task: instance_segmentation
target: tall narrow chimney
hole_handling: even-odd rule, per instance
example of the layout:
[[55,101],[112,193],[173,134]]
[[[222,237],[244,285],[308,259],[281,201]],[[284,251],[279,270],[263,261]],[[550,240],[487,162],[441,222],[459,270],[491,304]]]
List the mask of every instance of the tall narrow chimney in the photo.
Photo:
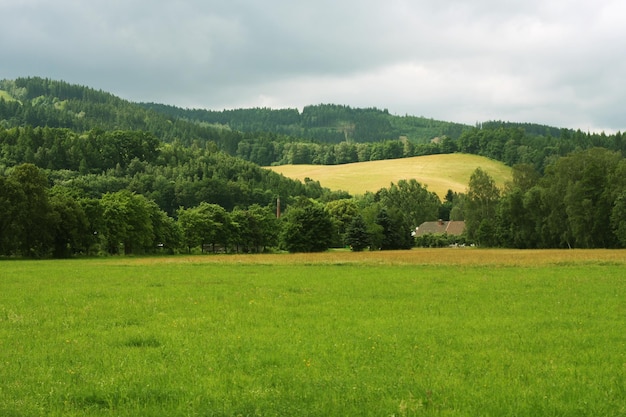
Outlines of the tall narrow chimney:
[[280,209],[281,211],[280,204],[280,198],[278,195],[277,200],[276,217],[279,218],[280,218]]

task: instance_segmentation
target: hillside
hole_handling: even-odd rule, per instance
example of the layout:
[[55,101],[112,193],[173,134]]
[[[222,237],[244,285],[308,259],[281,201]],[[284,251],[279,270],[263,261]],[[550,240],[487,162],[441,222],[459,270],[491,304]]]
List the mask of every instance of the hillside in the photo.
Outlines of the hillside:
[[519,163],[530,164],[542,173],[546,165],[573,151],[601,147],[626,154],[626,143],[621,134],[587,133],[528,123],[514,123],[495,121],[479,123],[474,127],[409,115],[397,116],[376,108],[352,108],[348,106],[329,104],[306,106],[301,110],[257,108],[215,111],[202,109],[183,109],[162,104],[134,103],[93,88],[37,77],[0,80],[0,128],[27,127],[67,128],[79,134],[94,130],[128,130],[149,132],[163,142],[218,150],[261,166],[292,164],[331,165],[441,154],[462,153],[485,156],[512,166]]
[[300,111],[294,108],[280,109],[260,108],[240,109],[217,111],[201,109],[184,109],[173,106],[153,103],[139,103],[145,108],[177,118],[205,124],[226,126],[231,129],[249,133],[264,132],[291,136],[322,143],[339,143],[343,141],[364,143],[405,138],[415,144],[424,144],[430,142],[433,138],[446,136],[455,139],[470,126],[457,123],[435,120],[423,117],[394,115],[385,110],[374,108],[353,108],[349,106],[330,104],[323,104],[306,106]]
[[[252,251],[277,248],[292,251],[322,250],[329,247],[396,249],[409,248],[414,242],[409,232],[424,221],[451,218],[466,220],[466,241],[481,245],[526,248],[626,247],[626,141],[621,134],[587,133],[530,124],[487,122],[463,130],[457,138],[445,135],[425,143],[414,143],[410,136],[375,141],[375,135],[392,133],[396,122],[414,121],[436,129],[437,123],[410,116],[397,118],[380,109],[356,109],[335,105],[311,106],[302,111],[261,109],[204,113],[235,118],[246,115],[251,131],[240,131],[232,121],[199,120],[184,111],[178,115],[166,114],[90,88],[42,78],[22,78],[0,82],[0,256],[65,256],[103,254],[133,254],[205,250]],[[477,167],[482,169],[471,187],[482,191],[440,200],[449,190],[464,194]],[[325,141],[277,131],[280,124],[304,133],[317,132]],[[501,188],[510,177],[514,165],[517,180],[506,193],[498,193],[491,181]],[[275,224],[278,195],[284,216]],[[423,245],[448,245],[447,240],[419,242]],[[376,198],[359,197],[367,191],[377,192]]]
[[[285,202],[303,195],[317,199],[327,191],[314,184],[305,185],[260,168],[257,164],[233,156],[233,152],[242,136],[234,132],[206,127],[190,122],[176,119],[151,111],[102,91],[43,78],[20,78],[15,80],[0,80],[0,178],[21,164],[32,164],[46,171],[48,185],[63,187],[78,195],[99,198],[104,194],[125,189],[144,196],[157,203],[167,214],[172,215],[181,207],[192,207],[208,201],[229,209],[256,204],[264,206],[272,203],[276,195],[282,195]],[[0,234],[6,233],[0,224]]]
[[287,177],[304,181],[306,177],[318,181],[322,186],[335,190],[343,190],[353,194],[363,194],[368,191],[375,192],[401,179],[414,179],[427,186],[429,190],[435,192],[440,198],[444,197],[448,190],[460,193],[465,192],[472,172],[479,166],[493,177],[499,187],[503,186],[505,182],[511,179],[511,168],[502,163],[481,156],[455,153],[455,154],[434,155],[390,160],[376,161],[330,166],[308,165],[287,165],[266,167]]
[[14,100],[12,96],[6,91],[4,90],[0,90],[0,99],[2,99],[8,101],[12,101]]
[[221,150],[233,155],[241,138],[231,132],[168,116],[164,114],[145,109],[137,104],[123,99],[103,91],[84,86],[37,77],[0,80],[0,126],[7,128],[30,126],[35,127],[66,128],[78,133],[86,132],[92,130],[139,130],[152,133],[165,143],[178,141],[185,145],[197,144],[202,146],[211,141]]

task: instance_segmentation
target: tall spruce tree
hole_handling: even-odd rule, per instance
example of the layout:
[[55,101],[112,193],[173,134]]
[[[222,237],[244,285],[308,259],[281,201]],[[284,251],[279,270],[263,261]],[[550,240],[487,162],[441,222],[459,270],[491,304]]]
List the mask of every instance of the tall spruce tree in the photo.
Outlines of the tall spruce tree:
[[367,248],[371,245],[371,237],[367,229],[367,226],[362,215],[358,214],[353,219],[346,229],[345,240],[345,244],[349,246],[352,251],[361,251]]

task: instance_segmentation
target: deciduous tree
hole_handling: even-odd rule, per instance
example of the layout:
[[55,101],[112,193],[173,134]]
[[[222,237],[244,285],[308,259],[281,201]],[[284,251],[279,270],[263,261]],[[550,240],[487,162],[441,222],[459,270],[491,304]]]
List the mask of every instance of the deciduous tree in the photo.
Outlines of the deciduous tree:
[[45,256],[49,251],[53,237],[53,226],[52,217],[48,195],[48,179],[44,172],[31,163],[17,166],[9,175],[8,180],[9,187],[13,188],[12,192],[15,199],[12,203],[15,210],[10,220],[16,223],[16,229],[17,235],[13,237],[18,244],[19,252],[25,256],[38,257]]
[[329,215],[321,204],[312,200],[305,198],[300,198],[296,204],[289,207],[285,215],[281,218],[282,228],[280,239],[283,247],[290,252],[319,252],[327,250],[330,246],[332,238],[332,223]]
[[491,176],[481,168],[477,168],[471,175],[465,204],[464,215],[466,223],[466,231],[470,240],[474,240],[481,244],[492,245],[498,242],[495,235],[496,211],[498,202],[500,197],[500,192]]

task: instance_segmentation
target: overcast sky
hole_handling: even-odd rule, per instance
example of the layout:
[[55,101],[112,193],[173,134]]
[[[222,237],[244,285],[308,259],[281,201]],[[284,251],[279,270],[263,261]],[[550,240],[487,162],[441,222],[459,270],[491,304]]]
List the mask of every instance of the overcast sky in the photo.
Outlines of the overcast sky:
[[470,124],[490,120],[530,122],[595,131],[626,131],[626,3],[622,0],[323,0],[171,0],[162,2],[143,0],[0,0],[0,77],[41,76],[99,88],[131,101],[150,101],[192,108],[293,107],[324,103],[384,108],[397,115],[407,114]]

